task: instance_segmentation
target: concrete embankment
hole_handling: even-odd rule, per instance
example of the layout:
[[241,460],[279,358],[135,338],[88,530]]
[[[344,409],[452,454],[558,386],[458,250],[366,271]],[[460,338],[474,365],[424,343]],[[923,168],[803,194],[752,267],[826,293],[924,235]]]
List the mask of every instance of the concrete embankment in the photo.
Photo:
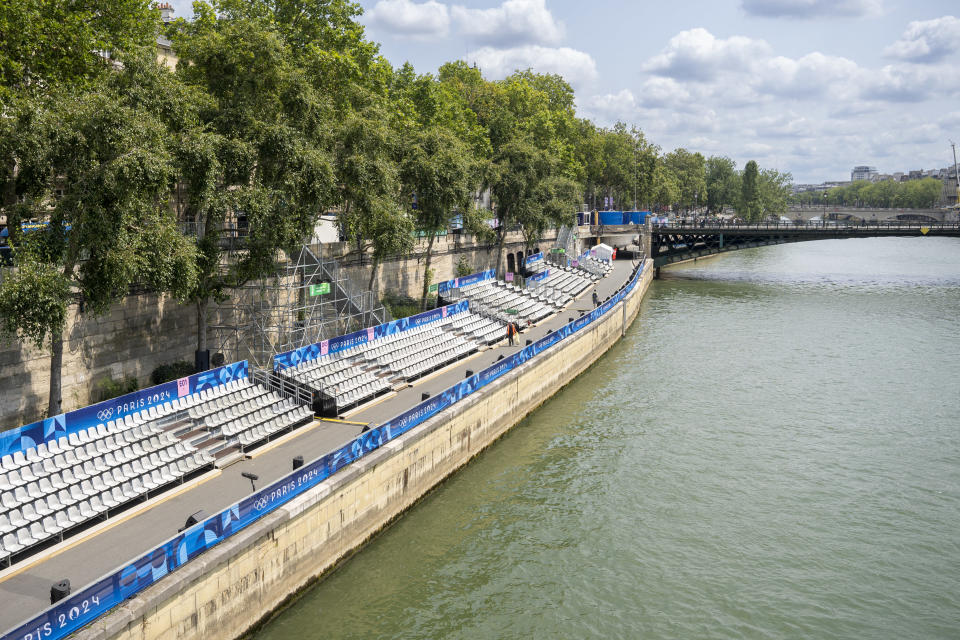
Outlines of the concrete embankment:
[[165,640],[202,637],[206,640],[230,640],[241,635],[290,596],[358,548],[375,533],[498,438],[593,363],[617,341],[633,321],[654,273],[649,260],[638,284],[626,298],[595,323],[416,428],[338,472],[313,491],[299,497],[220,544],[79,632],[74,638]]

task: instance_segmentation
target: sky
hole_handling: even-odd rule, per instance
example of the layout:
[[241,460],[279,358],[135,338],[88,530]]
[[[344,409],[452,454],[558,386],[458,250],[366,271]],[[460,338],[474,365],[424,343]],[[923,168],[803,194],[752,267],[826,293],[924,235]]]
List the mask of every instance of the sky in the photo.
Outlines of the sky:
[[[950,138],[960,143],[960,4],[955,0],[900,1],[896,0],[576,0],[359,0],[367,33],[394,67],[410,61],[419,73],[433,73],[446,61],[461,59],[478,65],[487,79],[499,79],[520,68],[562,75],[576,90],[578,115],[605,127],[620,121],[637,126],[666,152],[679,147],[709,155],[729,155],[741,169],[748,160],[792,174],[797,184],[849,179],[853,165],[874,165],[881,173],[940,168],[952,164]],[[189,17],[190,0],[173,0],[178,15]]]

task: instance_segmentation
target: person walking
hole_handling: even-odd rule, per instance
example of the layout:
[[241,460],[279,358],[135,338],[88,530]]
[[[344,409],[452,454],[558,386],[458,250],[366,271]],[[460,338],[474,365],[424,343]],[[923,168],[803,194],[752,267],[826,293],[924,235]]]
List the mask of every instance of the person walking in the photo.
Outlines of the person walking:
[[599,299],[598,295],[596,291],[594,291],[592,295],[592,298],[595,308],[599,306]]
[[510,346],[514,346],[515,342],[516,326],[512,321],[508,323],[507,332],[508,341]]

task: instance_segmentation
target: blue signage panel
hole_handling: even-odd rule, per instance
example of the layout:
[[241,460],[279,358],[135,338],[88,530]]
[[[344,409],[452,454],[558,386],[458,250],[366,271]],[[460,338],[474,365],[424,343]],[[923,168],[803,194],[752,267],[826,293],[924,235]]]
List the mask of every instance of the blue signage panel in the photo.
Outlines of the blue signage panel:
[[242,361],[128,394],[0,433],[0,455],[7,455],[30,448],[109,421],[120,419],[144,409],[161,405],[166,402],[235,380],[248,377],[248,361]]
[[542,280],[549,276],[551,270],[547,269],[531,275],[527,279],[527,283],[536,282]]
[[600,307],[573,322],[569,323],[511,356],[462,381],[383,424],[362,434],[346,445],[321,457],[174,537],[115,572],[84,588],[7,633],[0,640],[58,640],[69,635],[218,543],[323,481],[338,470],[373,451],[495,380],[600,318],[632,291],[642,274],[642,267],[626,286]]
[[438,294],[442,295],[452,289],[470,285],[486,280],[495,278],[495,270],[487,270],[473,274],[438,283]]
[[539,252],[534,254],[527,256],[525,260],[525,265],[529,266],[534,263],[543,260],[543,252]]

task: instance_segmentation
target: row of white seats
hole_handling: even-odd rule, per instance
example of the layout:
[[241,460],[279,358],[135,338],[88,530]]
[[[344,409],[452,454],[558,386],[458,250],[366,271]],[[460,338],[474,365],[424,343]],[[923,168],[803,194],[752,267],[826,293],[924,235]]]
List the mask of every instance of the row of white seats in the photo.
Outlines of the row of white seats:
[[242,422],[228,433],[230,443],[238,443],[246,447],[267,437],[272,434],[286,429],[306,420],[312,416],[313,412],[310,407],[298,405],[291,400],[281,404],[278,410],[265,410],[257,420],[248,422]]
[[536,322],[554,313],[556,305],[546,298],[511,284],[494,280],[489,280],[465,288],[461,291],[472,301],[490,307],[502,312],[508,309],[516,309],[520,318]]
[[[158,436],[148,441],[137,442],[116,452],[110,452],[104,455],[78,457],[66,463],[72,465],[24,484],[14,485],[14,481],[23,481],[22,476],[17,477],[13,471],[4,478],[4,489],[0,494],[0,509],[7,511],[75,485],[79,485],[101,474],[108,473],[112,470],[131,466],[135,463],[143,464],[151,458],[174,446],[186,446],[192,452],[194,448],[179,442],[167,441]],[[163,459],[164,464],[170,460]]]
[[261,385],[247,382],[227,391],[220,395],[195,404],[187,408],[187,416],[190,420],[202,421],[213,414],[236,405],[244,401],[254,399],[267,393],[269,391]]
[[420,376],[426,373],[476,350],[476,345],[457,337],[453,337],[441,345],[439,352],[431,352],[421,351],[399,363],[401,374],[408,379]]
[[[176,453],[166,458],[168,462],[149,470],[141,465],[131,465],[143,469],[143,473],[130,475],[120,472],[98,476],[101,485],[97,487],[83,483],[87,490],[76,491],[77,485],[72,485],[69,490],[62,490],[54,496],[39,499],[23,508],[0,515],[0,561],[8,560],[11,555],[23,551],[52,537],[63,540],[67,531],[103,515],[109,516],[109,511],[145,496],[152,490],[176,481],[209,463],[210,459],[200,452],[178,448]],[[183,443],[178,443],[177,447],[184,447]]]
[[497,341],[505,336],[506,324],[496,319],[487,317],[470,312],[462,319],[457,322],[453,323],[453,328],[458,331],[471,335],[474,339],[484,343],[489,343],[497,339]]
[[379,393],[391,387],[391,383],[387,379],[381,378],[377,378],[373,381],[364,383],[347,391],[333,391],[332,395],[338,408],[338,410],[358,403],[365,399],[374,397]]
[[252,413],[257,410],[268,407],[281,401],[280,395],[274,391],[268,391],[264,390],[262,393],[219,410],[215,413],[209,415],[203,419],[203,425],[214,429],[243,416]]
[[518,291],[514,286],[496,292],[493,304],[501,310],[512,309],[516,310],[519,318],[533,322],[537,322],[551,315],[555,312],[554,306],[547,301],[536,298],[528,292],[522,290]]

